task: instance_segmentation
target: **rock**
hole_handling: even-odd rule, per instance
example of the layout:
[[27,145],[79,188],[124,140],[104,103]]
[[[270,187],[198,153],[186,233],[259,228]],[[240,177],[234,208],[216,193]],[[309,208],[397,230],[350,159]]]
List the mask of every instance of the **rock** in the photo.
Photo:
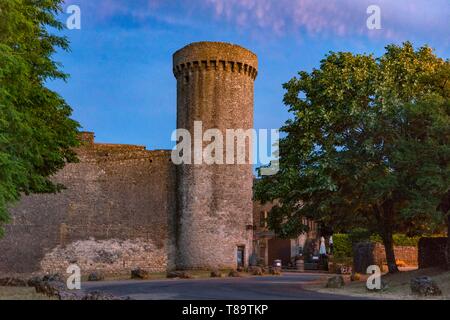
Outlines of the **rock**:
[[103,293],[99,291],[92,291],[94,292],[89,292],[82,297],[81,300],[122,300],[119,298],[114,296],[114,295]]
[[98,272],[93,272],[91,273],[90,273],[88,277],[88,281],[102,281],[106,278],[105,277],[102,273]]
[[222,277],[222,273],[218,270],[212,270],[210,276],[213,278],[218,277]]
[[[67,286],[62,280],[56,280],[60,277],[45,276],[41,278],[39,277],[35,277],[29,280],[28,281],[28,285],[34,287],[37,293],[41,293],[50,297],[58,297],[60,300],[67,295],[73,296],[72,292],[66,294]],[[69,300],[68,298],[64,300]]]
[[264,273],[262,268],[257,266],[253,266],[249,268],[249,273],[253,275],[260,276],[262,276]]
[[353,281],[360,281],[361,279],[361,275],[358,273],[352,273],[350,277],[350,280]]
[[90,292],[86,294],[79,290],[68,290],[66,284],[62,281],[57,280],[58,277],[48,276],[41,277],[35,277],[29,280],[28,279],[28,284],[34,287],[37,293],[41,293],[46,295],[50,297],[54,297],[60,300],[119,300],[130,299],[128,298],[120,298],[109,294],[103,293],[99,291]]
[[171,271],[167,273],[167,278],[173,278],[188,279],[192,278],[192,275],[189,273],[185,271]]
[[43,276],[42,281],[52,281],[63,282],[64,280],[64,279],[60,274],[56,273],[57,274],[50,274]]
[[340,288],[344,286],[345,284],[344,278],[341,276],[334,276],[329,278],[328,278],[326,286],[328,288]]
[[13,287],[24,287],[28,286],[28,285],[27,281],[22,279],[10,277],[5,277],[7,278],[1,278],[0,281],[0,286]]
[[85,296],[81,291],[73,291],[63,290],[63,289],[59,291],[54,295],[58,298],[58,300],[64,301],[83,300]]
[[148,279],[149,277],[149,272],[140,268],[136,268],[131,271],[131,279]]
[[269,273],[272,275],[281,275],[281,268],[279,267],[270,267],[269,269]]
[[231,277],[241,277],[241,275],[238,271],[234,270],[233,270],[229,272],[228,276]]
[[436,283],[432,278],[425,276],[421,277],[418,277],[411,279],[410,285],[412,293],[417,295],[424,296],[438,296],[442,295],[442,293],[440,289]]

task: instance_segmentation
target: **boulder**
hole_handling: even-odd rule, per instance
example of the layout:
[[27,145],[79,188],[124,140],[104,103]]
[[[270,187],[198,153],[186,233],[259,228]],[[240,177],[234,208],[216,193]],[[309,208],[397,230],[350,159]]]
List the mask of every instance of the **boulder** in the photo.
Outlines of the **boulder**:
[[350,277],[350,280],[353,281],[360,281],[361,279],[361,275],[358,273],[352,273]]
[[28,281],[28,285],[33,286],[37,293],[41,293],[51,297],[57,298],[59,300],[125,300],[130,299],[129,297],[125,298],[118,297],[98,291],[91,292],[85,293],[80,290],[68,290],[65,282],[58,280],[57,281],[58,277],[50,276],[46,276],[42,277],[35,277],[29,280]]
[[[81,300],[122,300],[122,299],[110,294],[105,293],[98,291],[91,291],[93,292],[89,292],[82,297]],[[130,298],[126,298],[124,299],[128,299]]]
[[212,270],[210,276],[213,278],[222,277],[222,273],[218,270]]
[[93,272],[91,273],[90,273],[88,277],[88,281],[102,281],[106,278],[105,277],[102,273],[98,272]]
[[136,268],[136,269],[131,270],[131,279],[148,279],[149,277],[149,272],[140,268]]
[[328,288],[340,288],[344,286],[345,284],[344,278],[341,276],[334,276],[329,278],[328,278],[326,286]]
[[51,281],[64,282],[64,279],[62,275],[57,273],[55,274],[48,274],[43,276],[42,281]]
[[173,278],[188,279],[192,278],[192,276],[189,272],[183,271],[171,271],[166,274],[167,278]]
[[440,289],[436,283],[432,278],[425,276],[421,277],[418,277],[411,279],[410,285],[412,293],[417,295],[424,296],[438,296],[442,295],[442,293]]
[[228,275],[230,277],[241,277],[241,275],[238,271],[234,270],[231,270]]
[[260,267],[257,266],[253,266],[249,268],[249,272],[250,274],[258,276],[262,276],[264,273],[263,269]]
[[43,277],[36,277],[32,278],[28,281],[28,285],[34,287],[37,293],[41,293],[50,297],[56,297],[60,300],[74,300],[77,298],[73,292],[67,292],[67,285],[61,280],[57,280],[61,277],[52,275],[50,276],[48,275]]
[[272,275],[281,275],[281,268],[279,267],[270,267],[269,272]]

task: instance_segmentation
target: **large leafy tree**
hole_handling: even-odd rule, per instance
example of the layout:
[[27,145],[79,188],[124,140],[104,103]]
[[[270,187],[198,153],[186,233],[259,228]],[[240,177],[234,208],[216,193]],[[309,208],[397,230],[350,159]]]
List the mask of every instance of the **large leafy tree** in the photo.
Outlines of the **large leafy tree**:
[[392,237],[394,231],[405,231],[411,233],[433,232],[443,221],[442,212],[435,211],[450,185],[450,89],[449,62],[437,57],[429,47],[414,49],[411,43],[405,43],[401,46],[393,45],[388,46],[384,55],[378,58],[371,55],[357,55],[350,53],[329,53],[318,68],[310,72],[302,72],[283,86],[286,90],[284,101],[293,116],[281,130],[287,134],[280,142],[280,171],[277,175],[261,177],[255,187],[255,197],[263,201],[279,200],[269,217],[269,226],[279,234],[286,237],[295,236],[303,230],[301,217],[308,216],[336,229],[348,229],[355,226],[363,226],[380,234],[385,245],[389,271],[397,272]]
[[77,135],[78,123],[70,118],[72,110],[60,96],[46,87],[46,81],[54,79],[66,79],[67,75],[61,72],[58,64],[52,60],[52,56],[58,48],[68,50],[68,43],[66,38],[52,34],[51,30],[61,30],[64,26],[55,18],[61,9],[62,0],[0,0],[0,234],[2,224],[8,221],[7,208],[20,199],[21,194],[56,192],[62,187],[53,183],[49,177],[68,162],[76,161],[76,156],[71,148],[77,145]]

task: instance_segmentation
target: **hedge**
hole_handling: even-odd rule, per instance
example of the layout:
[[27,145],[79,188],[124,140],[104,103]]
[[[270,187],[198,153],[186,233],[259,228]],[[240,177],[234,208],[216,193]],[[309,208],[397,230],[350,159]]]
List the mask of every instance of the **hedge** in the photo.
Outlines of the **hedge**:
[[333,237],[333,255],[336,257],[340,258],[347,257],[351,257],[353,256],[352,249],[352,243],[348,234],[334,234]]
[[[354,231],[348,234],[333,234],[334,256],[339,258],[348,257],[352,257],[353,255],[352,244],[355,243],[366,241],[383,244],[381,237],[377,234],[371,235],[363,229],[355,229]],[[393,234],[394,246],[417,246],[418,242],[421,237],[409,237],[404,234]]]

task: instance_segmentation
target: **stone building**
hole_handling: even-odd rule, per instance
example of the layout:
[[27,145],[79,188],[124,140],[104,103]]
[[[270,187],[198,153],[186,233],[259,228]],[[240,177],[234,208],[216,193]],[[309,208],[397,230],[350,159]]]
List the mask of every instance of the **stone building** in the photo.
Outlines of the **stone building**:
[[[163,271],[173,269],[235,268],[247,264],[252,250],[253,225],[252,218],[252,189],[253,177],[251,164],[208,165],[201,163],[175,165],[172,161],[170,149],[150,151],[141,146],[94,143],[94,133],[82,133],[83,144],[77,151],[81,162],[69,164],[54,177],[55,182],[64,184],[66,189],[57,194],[25,196],[18,205],[11,209],[12,221],[5,226],[5,237],[0,240],[0,272],[64,272],[69,264],[79,264],[83,273],[98,270],[110,273],[129,272],[131,268],[139,267],[152,271]],[[258,64],[256,55],[240,46],[216,42],[200,42],[191,44],[176,52],[173,57],[173,69],[177,84],[177,127],[193,131],[195,121],[202,121],[204,130],[216,128],[223,132],[227,129],[253,129],[254,85]]]
[[[253,170],[248,157],[245,164],[211,164],[199,163],[174,165],[170,150],[147,150],[142,146],[98,143],[94,141],[94,133],[84,131],[81,135],[82,144],[77,150],[80,162],[68,164],[52,178],[65,186],[65,190],[57,194],[32,195],[23,197],[20,203],[11,209],[12,221],[5,226],[5,236],[0,241],[0,273],[65,272],[68,265],[76,263],[83,272],[100,271],[113,274],[124,273],[138,267],[154,272],[178,269],[234,268],[247,265],[252,253],[260,253],[260,257],[268,264],[274,259],[286,259],[286,252],[293,256],[307,235],[291,240],[278,240],[260,221],[260,212],[267,214],[270,205],[263,206],[252,201]],[[253,129],[254,82],[257,75],[258,62],[255,54],[239,46],[215,42],[201,42],[188,45],[173,55],[173,69],[177,84],[177,127],[194,132],[194,121],[202,121],[203,131],[214,128],[224,133],[226,129]],[[246,150],[253,144],[250,139],[246,144]]]
[[[252,201],[253,171],[248,152],[252,145],[252,141],[246,141],[246,164],[238,164],[237,157],[238,151],[234,152],[232,164],[209,164],[204,161],[198,163],[177,165],[177,192],[178,202],[176,225],[177,267],[182,269],[203,268],[220,268],[235,267],[238,259],[240,264],[244,264],[251,251],[252,237]],[[254,81],[256,77],[258,63],[256,55],[241,47],[223,43],[196,43],[188,46],[174,53],[174,68],[177,81],[177,128],[183,128],[194,134],[194,121],[202,121],[203,132],[212,129],[219,130],[224,139],[223,143],[228,144],[227,129],[238,129],[247,130],[253,128]],[[191,140],[193,151],[197,136]],[[201,140],[201,152],[207,143]],[[223,149],[222,159],[229,156]],[[234,136],[231,143],[235,146]]]
[[282,261],[283,266],[288,266],[290,262],[293,264],[295,257],[304,251],[309,242],[314,242],[311,244],[318,248],[317,246],[318,242],[316,241],[319,235],[317,223],[312,220],[304,218],[303,223],[304,225],[308,226],[309,231],[302,234],[296,238],[288,239],[284,239],[278,238],[274,232],[268,229],[267,219],[273,206],[276,205],[276,202],[262,204],[255,200],[253,207],[254,235],[254,243],[253,241],[254,252],[259,263],[263,263],[265,265],[269,265],[273,264],[273,261],[278,259]]

